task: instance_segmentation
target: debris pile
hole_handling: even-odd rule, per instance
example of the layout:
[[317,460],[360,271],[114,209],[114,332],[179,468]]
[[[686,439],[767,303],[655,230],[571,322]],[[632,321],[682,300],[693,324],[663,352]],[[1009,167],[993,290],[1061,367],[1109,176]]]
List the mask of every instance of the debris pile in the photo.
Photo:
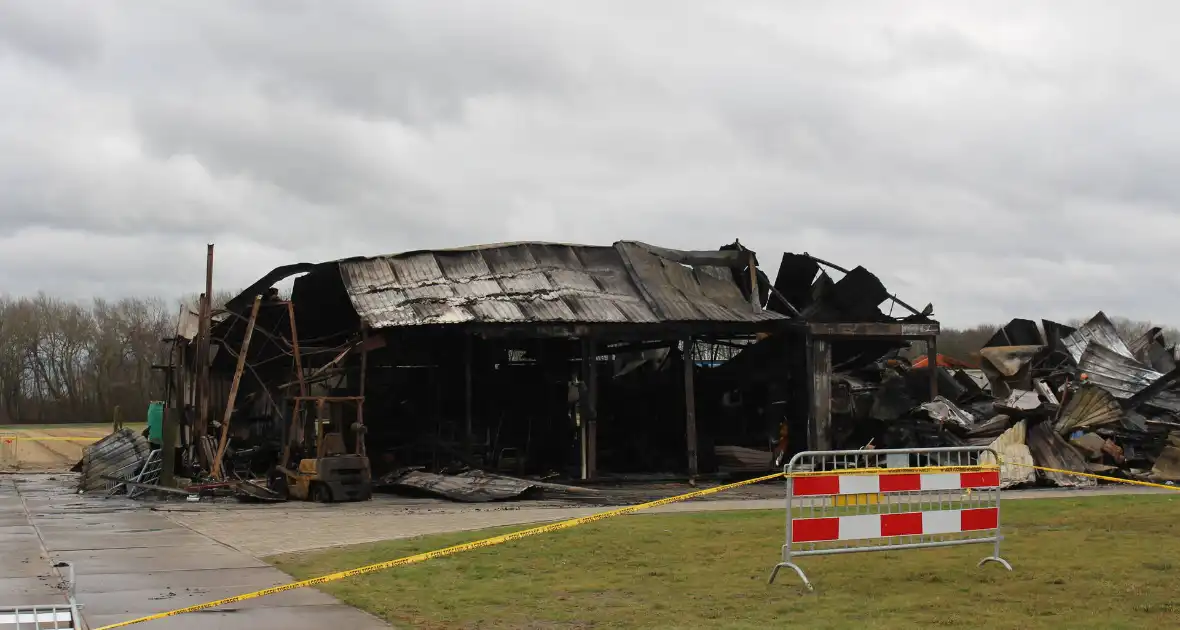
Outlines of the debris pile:
[[83,492],[112,492],[123,487],[119,481],[135,481],[141,474],[151,452],[150,446],[146,438],[131,429],[123,428],[84,448],[81,460],[71,470],[81,473],[78,482],[78,491]]
[[[1005,486],[1035,481],[1030,464],[1049,469],[1099,474],[1159,482],[1180,482],[1180,371],[1177,367],[1177,350],[1155,327],[1136,339],[1124,340],[1106,315],[1100,312],[1078,329],[1053,322],[1016,319],[1001,329],[979,350],[980,370],[939,366],[939,394],[935,400],[916,404],[928,372],[892,355],[872,366],[873,378],[863,373],[838,375],[846,403],[844,447],[864,446],[866,433],[873,433],[869,443],[882,449],[963,445],[990,445],[1001,454]],[[1092,486],[1095,479],[1038,469],[1037,475],[1043,483],[1059,486]],[[867,421],[853,422],[859,414]]]

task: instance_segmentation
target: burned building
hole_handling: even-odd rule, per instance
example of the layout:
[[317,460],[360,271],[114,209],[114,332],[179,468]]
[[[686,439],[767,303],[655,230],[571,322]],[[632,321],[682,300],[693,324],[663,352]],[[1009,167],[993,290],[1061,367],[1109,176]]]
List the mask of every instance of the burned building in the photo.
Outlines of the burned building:
[[[212,402],[193,424],[196,443],[209,443],[224,421],[232,425],[229,452],[247,452],[257,466],[302,437],[294,434],[294,412],[328,414],[340,422],[343,443],[371,459],[375,474],[416,466],[436,470],[474,469],[586,479],[631,473],[699,474],[725,470],[772,467],[775,453],[830,447],[846,441],[844,395],[833,375],[859,371],[921,338],[934,353],[938,323],[888,293],[878,279],[862,267],[846,270],[806,255],[785,254],[775,283],[758,269],[756,255],[736,242],[717,251],[680,251],[625,240],[610,246],[514,243],[290,265],[273,270],[229,302],[220,320],[211,323],[213,390],[229,392],[226,400]],[[272,287],[294,275],[290,299],[281,299]],[[906,312],[896,318],[879,310],[883,303]],[[218,457],[210,443],[204,459]],[[340,403],[315,411],[324,400]]]

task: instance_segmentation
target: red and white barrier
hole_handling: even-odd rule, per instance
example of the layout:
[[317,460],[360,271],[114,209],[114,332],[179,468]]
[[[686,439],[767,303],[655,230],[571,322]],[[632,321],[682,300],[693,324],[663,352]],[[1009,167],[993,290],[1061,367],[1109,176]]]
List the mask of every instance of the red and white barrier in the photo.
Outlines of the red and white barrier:
[[[809,556],[983,544],[992,545],[993,551],[979,563],[998,563],[1010,571],[1012,566],[1000,556],[1001,530],[1001,477],[997,454],[991,447],[961,447],[840,451],[808,451],[796,454],[783,469],[787,478],[785,538],[781,558],[769,578],[772,583],[781,568],[793,570],[809,589],[813,587],[796,559]],[[938,462],[937,466],[903,467],[911,461]]]
[[944,473],[876,474],[856,474],[854,470],[847,474],[815,475],[798,476],[792,479],[794,497],[830,495],[865,494],[989,488],[999,487],[1001,474],[997,471]]
[[834,517],[792,519],[792,542],[799,543],[844,540],[859,540],[898,536],[914,536],[957,533],[995,529],[998,525],[998,508],[973,509],[846,516]]

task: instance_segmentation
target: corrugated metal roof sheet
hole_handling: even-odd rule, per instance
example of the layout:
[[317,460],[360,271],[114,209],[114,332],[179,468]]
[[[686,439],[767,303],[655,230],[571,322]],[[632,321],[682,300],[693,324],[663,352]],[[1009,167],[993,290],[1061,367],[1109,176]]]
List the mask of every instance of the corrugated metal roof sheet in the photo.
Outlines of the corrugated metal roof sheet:
[[1055,425],[1055,430],[1062,435],[1066,435],[1074,430],[1116,424],[1122,419],[1123,414],[1122,409],[1110,392],[1099,387],[1089,386],[1083,386],[1072,394],[1060,418]]
[[515,498],[533,491],[552,492],[562,495],[599,495],[598,490],[555,484],[504,476],[479,470],[471,470],[457,475],[444,475],[419,471],[396,472],[379,479],[376,485],[385,489],[413,491],[417,493],[427,493],[462,502],[488,502]]
[[664,321],[754,322],[786,319],[781,314],[756,309],[747,302],[728,268],[701,265],[691,266],[669,260],[654,252],[662,251],[640,243],[620,242],[611,247],[530,243],[516,243],[451,250],[415,252],[368,259],[340,260],[340,274],[355,310],[372,328],[473,322],[498,323],[653,323]]
[[1126,343],[1119,335],[1114,325],[1104,313],[1100,311],[1088,322],[1063,340],[1063,344],[1071,355],[1075,362],[1080,362],[1083,354],[1089,344],[1095,343],[1108,349],[1119,355],[1134,360],[1134,355]]
[[1155,408],[1180,414],[1180,392],[1173,390],[1164,390],[1144,401],[1144,404]]
[[1123,399],[1129,398],[1163,375],[1145,366],[1134,359],[1119,353],[1098,343],[1089,343],[1078,362],[1079,370],[1086,374],[1088,381],[1105,389],[1117,398]]
[[147,440],[140,434],[130,429],[126,428],[107,436],[84,449],[82,460],[82,473],[79,479],[79,489],[85,491],[105,490],[115,483],[101,478],[104,475],[113,475],[131,465],[145,460],[150,450]]
[[1160,335],[1162,329],[1159,327],[1152,327],[1134,340],[1128,343],[1128,347],[1135,358],[1145,363],[1149,362],[1148,350]]

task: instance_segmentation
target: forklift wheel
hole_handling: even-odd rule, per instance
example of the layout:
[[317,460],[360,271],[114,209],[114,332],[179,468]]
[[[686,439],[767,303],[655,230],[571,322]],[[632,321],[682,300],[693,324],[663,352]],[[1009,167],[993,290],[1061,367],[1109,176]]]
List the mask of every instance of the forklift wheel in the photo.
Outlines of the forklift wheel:
[[327,485],[320,483],[313,484],[311,491],[312,495],[312,500],[319,503],[329,503],[332,501],[331,492]]

